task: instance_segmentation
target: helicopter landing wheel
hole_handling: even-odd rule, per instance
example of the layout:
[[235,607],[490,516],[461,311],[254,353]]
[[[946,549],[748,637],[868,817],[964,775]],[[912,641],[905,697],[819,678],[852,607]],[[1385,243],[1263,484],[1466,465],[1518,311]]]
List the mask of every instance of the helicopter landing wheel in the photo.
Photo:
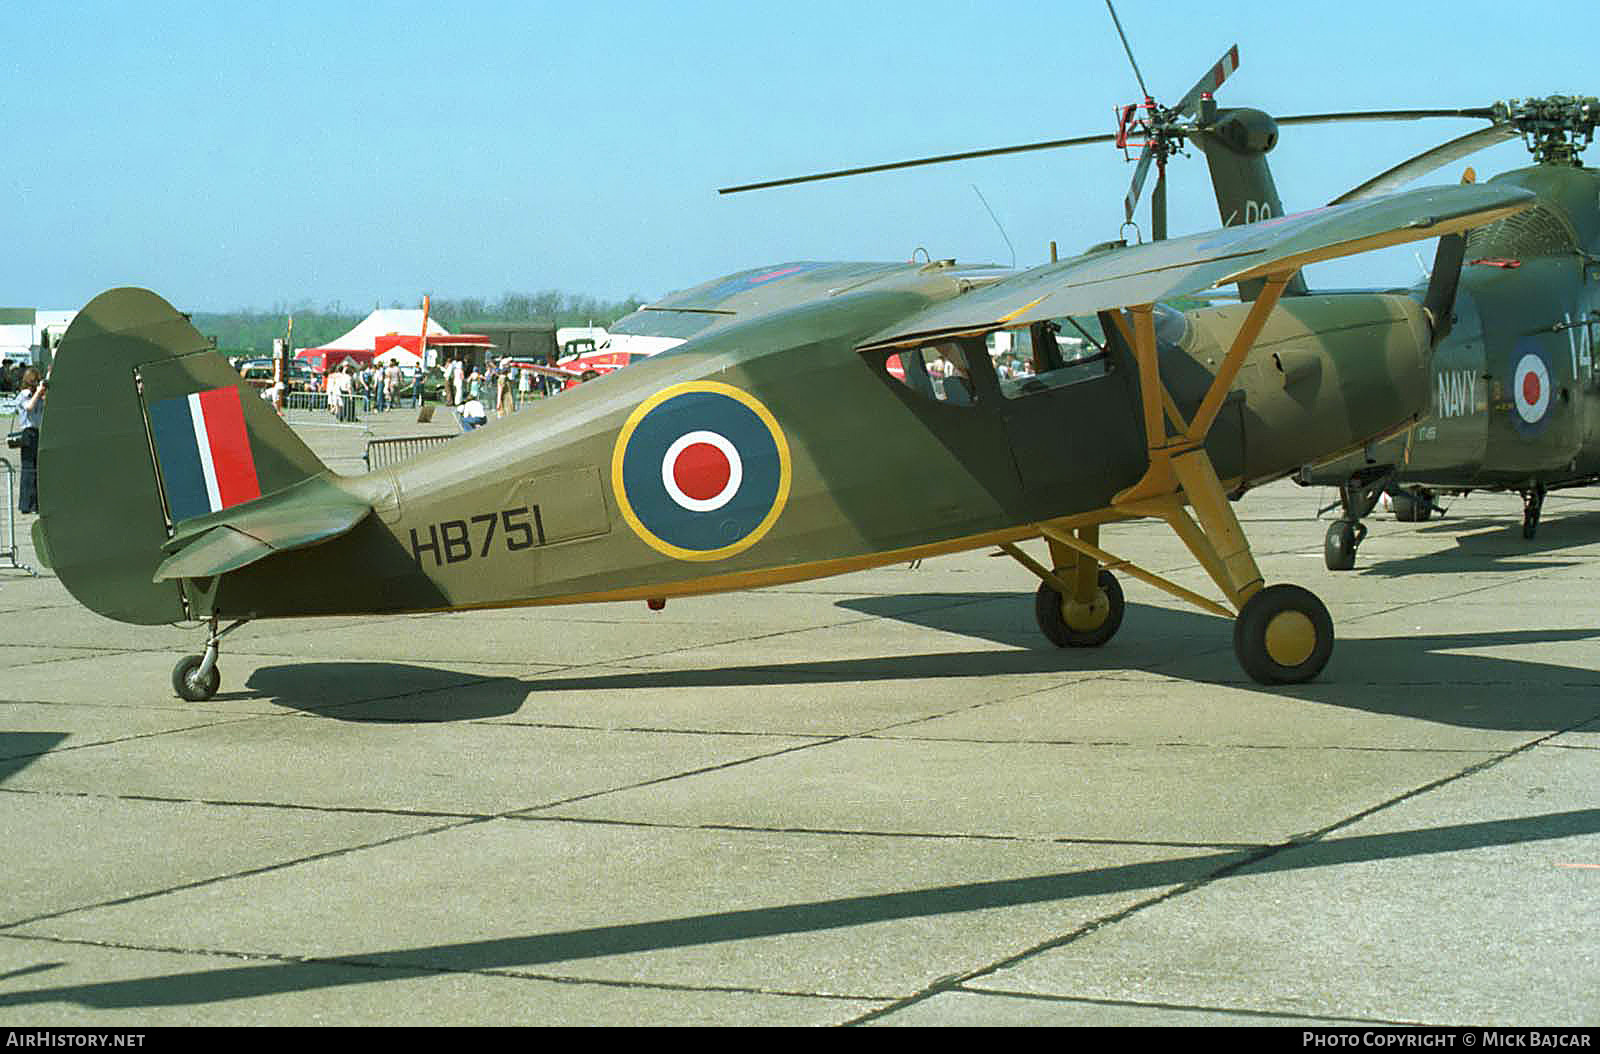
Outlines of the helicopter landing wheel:
[[1522,537],[1530,540],[1534,538],[1539,524],[1545,492],[1544,487],[1538,487],[1523,493],[1524,503],[1524,513],[1522,529]]
[[1358,520],[1353,521],[1341,519],[1331,523],[1325,537],[1324,556],[1327,569],[1333,571],[1342,571],[1354,569],[1356,552],[1368,529]]
[[179,660],[172,672],[172,685],[179,697],[190,702],[205,702],[215,695],[220,685],[220,670],[214,662],[208,674],[202,677],[199,672],[203,664],[203,658],[199,655],[189,655]]
[[[1107,570],[1099,570],[1097,578],[1097,587],[1095,599],[1085,605],[1064,597],[1048,583],[1042,583],[1036,595],[1036,618],[1042,633],[1057,647],[1096,647],[1104,644],[1114,636],[1122,622],[1125,606],[1122,590],[1115,576]],[[1058,577],[1069,578],[1072,570],[1064,568],[1056,571]]]
[[1262,588],[1246,602],[1235,622],[1234,649],[1241,666],[1256,682],[1264,684],[1289,684],[1306,682],[1317,676],[1331,657],[1334,641],[1332,620],[1325,606],[1314,594],[1298,586],[1281,584]]

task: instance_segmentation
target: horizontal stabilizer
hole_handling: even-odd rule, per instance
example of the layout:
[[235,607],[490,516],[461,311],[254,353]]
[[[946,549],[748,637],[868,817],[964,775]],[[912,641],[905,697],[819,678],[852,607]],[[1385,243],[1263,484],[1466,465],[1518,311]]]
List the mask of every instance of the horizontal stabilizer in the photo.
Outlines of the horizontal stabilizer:
[[372,506],[359,501],[320,478],[313,478],[270,497],[182,524],[178,533],[161,548],[171,555],[156,568],[154,582],[219,575],[245,567],[273,554],[313,546],[349,533],[372,511]]
[[1491,184],[1424,189],[1351,203],[1186,237],[1103,251],[1033,269],[938,305],[899,323],[860,345],[862,351],[909,345],[936,338],[1023,327],[1037,321],[1147,304],[1254,278],[1291,275],[1308,264],[1477,227],[1526,208],[1535,200],[1531,192]]

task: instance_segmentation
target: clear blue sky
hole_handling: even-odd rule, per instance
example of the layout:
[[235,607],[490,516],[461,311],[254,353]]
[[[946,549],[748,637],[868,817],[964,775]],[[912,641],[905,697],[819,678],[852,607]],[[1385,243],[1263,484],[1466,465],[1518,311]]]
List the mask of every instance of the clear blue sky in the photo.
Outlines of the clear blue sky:
[[[112,285],[148,285],[188,311],[339,301],[344,307],[552,288],[610,298],[659,295],[735,269],[792,259],[907,259],[919,245],[936,257],[1009,263],[1012,255],[971,187],[978,185],[1015,245],[1019,266],[1043,262],[1052,238],[1067,252],[1115,235],[1131,168],[1111,146],[982,161],[732,197],[717,197],[716,186],[824,169],[1111,130],[1113,106],[1136,99],[1136,85],[1101,0],[1043,3],[823,2],[310,3],[10,3],[0,77],[5,207],[0,213],[0,304],[67,309]],[[1520,5],[1502,2],[1186,3],[1124,0],[1117,6],[1150,89],[1170,105],[1235,41],[1242,61],[1218,101],[1282,114],[1396,106],[1465,106],[1553,92],[1600,94],[1593,0]],[[1479,125],[1437,121],[1287,130],[1271,161],[1290,211],[1317,206],[1405,156]],[[1173,233],[1219,225],[1198,152],[1174,170]],[[1418,277],[1412,250],[1393,250],[1375,262],[1312,274],[1321,284],[1388,284]],[[1472,159],[1483,177],[1525,162],[1513,143]],[[1454,182],[1460,164],[1430,178]]]

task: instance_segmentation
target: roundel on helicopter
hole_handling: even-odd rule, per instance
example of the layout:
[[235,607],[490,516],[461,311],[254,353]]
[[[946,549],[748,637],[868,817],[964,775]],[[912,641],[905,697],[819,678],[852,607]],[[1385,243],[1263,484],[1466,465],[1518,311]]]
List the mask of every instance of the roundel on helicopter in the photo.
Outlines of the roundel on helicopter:
[[682,561],[713,561],[736,555],[758,542],[775,523],[787,499],[792,478],[788,443],[775,418],[759,400],[739,389],[717,382],[692,382],[668,387],[642,402],[619,431],[612,459],[612,485],[623,518],[647,546]]
[[1530,339],[1519,342],[1513,353],[1511,392],[1516,414],[1515,423],[1521,433],[1532,434],[1542,429],[1548,418],[1552,396],[1551,370],[1546,356]]

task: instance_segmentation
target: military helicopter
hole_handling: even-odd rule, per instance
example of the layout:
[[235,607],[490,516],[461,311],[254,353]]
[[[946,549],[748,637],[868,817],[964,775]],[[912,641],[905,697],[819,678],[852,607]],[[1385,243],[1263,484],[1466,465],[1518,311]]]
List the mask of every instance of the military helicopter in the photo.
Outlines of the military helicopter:
[[1461,275],[1452,313],[1437,320],[1444,337],[1431,360],[1431,413],[1402,435],[1354,455],[1301,470],[1296,477],[1303,484],[1338,486],[1341,515],[1327,528],[1324,561],[1330,570],[1350,570],[1367,529],[1361,521],[1387,493],[1398,520],[1423,521],[1439,510],[1437,497],[1476,490],[1517,491],[1523,498],[1522,536],[1534,538],[1548,491],[1600,483],[1600,380],[1594,359],[1595,326],[1600,325],[1600,171],[1582,166],[1578,155],[1591,143],[1600,115],[1600,99],[1556,96],[1497,104],[1479,140],[1521,136],[1535,164],[1494,177],[1494,185],[1522,187],[1539,195],[1533,208],[1453,239],[1449,255],[1466,266],[1445,269]]

